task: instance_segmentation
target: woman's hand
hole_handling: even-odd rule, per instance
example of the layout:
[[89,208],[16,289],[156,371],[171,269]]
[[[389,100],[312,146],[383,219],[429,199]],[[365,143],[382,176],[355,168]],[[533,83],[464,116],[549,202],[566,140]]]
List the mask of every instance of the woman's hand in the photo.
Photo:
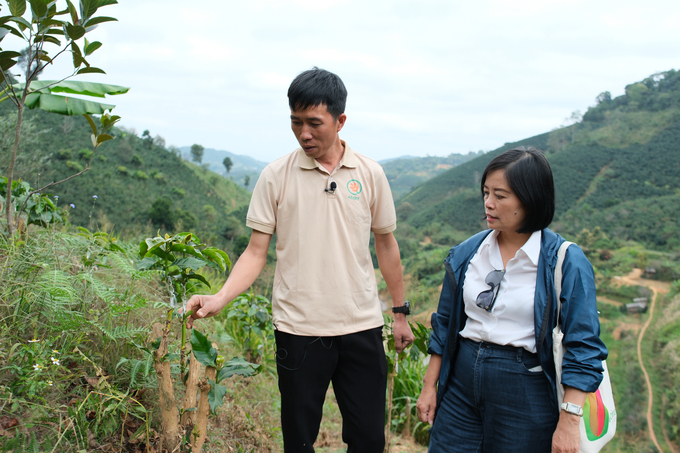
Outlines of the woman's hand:
[[[555,431],[553,435],[552,446],[552,453],[579,453],[580,445],[580,430],[579,426],[581,417],[569,413],[561,409],[559,420]],[[565,386],[564,402],[569,402],[577,405],[583,408],[587,396],[586,392],[580,390],[569,386]]]
[[416,405],[417,413],[419,420],[425,423],[433,424],[437,402],[437,384],[441,367],[442,356],[434,353],[430,356],[430,360],[423,382],[423,389]]
[[436,387],[426,385],[423,389],[418,399],[416,406],[419,420],[425,423],[433,424],[437,400],[437,394]]
[[580,422],[580,417],[576,415],[570,414],[564,411],[561,411],[559,420],[555,431],[553,435],[552,446],[552,453],[579,453],[580,445],[580,430],[579,426]]

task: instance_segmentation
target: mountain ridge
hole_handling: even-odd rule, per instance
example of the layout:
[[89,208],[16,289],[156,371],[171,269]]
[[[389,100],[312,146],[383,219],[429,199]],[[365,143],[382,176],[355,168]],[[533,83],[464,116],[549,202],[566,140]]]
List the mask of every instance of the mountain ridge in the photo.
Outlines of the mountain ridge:
[[[674,241],[668,242],[680,229],[671,227],[667,217],[649,219],[640,208],[628,213],[624,206],[642,206],[634,201],[664,196],[669,204],[668,213],[680,210],[680,178],[676,177],[680,169],[680,72],[669,70],[627,86],[625,94],[614,99],[605,92],[598,97],[598,103],[587,111],[581,122],[505,145],[438,175],[403,196],[396,205],[401,220],[419,230],[436,222],[468,235],[485,228],[479,183],[483,170],[492,159],[506,150],[519,146],[534,146],[544,151],[553,169],[556,189],[556,215],[552,226],[559,232],[578,234],[577,228],[594,228],[601,215],[592,215],[607,210],[609,220],[601,228],[608,234],[621,240],[634,240],[654,249],[680,245]],[[627,215],[615,216],[617,207]]]

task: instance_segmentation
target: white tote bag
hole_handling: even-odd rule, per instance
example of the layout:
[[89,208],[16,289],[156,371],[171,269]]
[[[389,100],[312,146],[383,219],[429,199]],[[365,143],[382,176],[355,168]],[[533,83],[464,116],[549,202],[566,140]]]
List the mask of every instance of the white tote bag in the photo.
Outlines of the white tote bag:
[[[580,452],[585,453],[599,452],[614,436],[616,428],[617,418],[608,370],[605,360],[602,364],[604,369],[602,382],[596,392],[588,394],[583,408],[584,414],[580,422]],[[553,331],[553,350],[556,372],[556,378],[558,405],[562,404],[565,392],[564,388],[561,382],[562,370],[562,363],[565,351],[563,343],[563,334],[560,323],[561,301],[560,297],[562,285],[562,266],[567,248],[573,243],[566,241],[559,247],[558,258],[555,270],[555,286],[558,311],[557,324]]]

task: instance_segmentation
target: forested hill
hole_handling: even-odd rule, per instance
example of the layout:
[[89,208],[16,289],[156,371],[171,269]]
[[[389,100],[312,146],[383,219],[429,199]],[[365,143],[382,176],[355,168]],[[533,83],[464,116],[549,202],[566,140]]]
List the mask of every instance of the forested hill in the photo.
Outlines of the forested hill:
[[475,152],[470,151],[467,155],[453,153],[446,157],[434,156],[421,157],[411,156],[404,156],[397,158],[386,159],[379,162],[382,166],[387,176],[394,199],[396,200],[403,195],[409,192],[417,185],[456,166],[473,159],[477,156],[485,153],[483,151]]
[[[89,226],[91,214],[95,223],[107,222],[116,232],[149,233],[164,225],[169,230],[181,228],[196,231],[203,240],[214,240],[224,235],[242,234],[241,213],[233,213],[249,203],[250,194],[232,181],[196,165],[182,160],[179,149],[165,146],[164,140],[145,131],[140,138],[132,129],[116,128],[113,133],[115,139],[104,143],[93,158],[90,170],[72,180],[48,189],[49,194],[59,196],[59,206],[66,207],[71,224]],[[71,117],[36,110],[25,112],[23,130],[24,141],[18,157],[16,177],[22,177],[35,188],[66,177],[82,169],[91,156],[90,128],[83,116]],[[10,145],[14,133],[6,134],[16,123],[16,113],[9,102],[0,104],[0,132],[4,131],[0,140],[3,170],[7,168]]]
[[680,72],[671,70],[627,86],[625,94],[613,99],[607,91],[598,96],[596,105],[588,109],[581,120],[571,125],[503,146],[452,169],[424,183],[403,197],[398,204],[397,209],[401,220],[418,229],[437,224],[450,225],[459,233],[471,234],[485,227],[479,184],[481,175],[488,162],[501,153],[516,146],[534,146],[545,151],[553,169],[556,185],[557,208],[553,229],[573,236],[585,228],[599,227],[608,235],[623,240],[634,240],[654,249],[671,248],[680,249],[680,227],[675,217],[680,207]]
[[[260,161],[246,155],[232,153],[228,151],[205,148],[202,160],[203,167],[207,165],[209,170],[217,174],[227,177],[239,185],[251,191],[254,187],[262,170],[267,166],[267,162]],[[183,159],[188,160],[192,160],[191,151],[191,146],[180,147]],[[227,157],[231,159],[232,163],[232,168],[227,172],[223,162]],[[248,182],[247,186],[244,181]]]

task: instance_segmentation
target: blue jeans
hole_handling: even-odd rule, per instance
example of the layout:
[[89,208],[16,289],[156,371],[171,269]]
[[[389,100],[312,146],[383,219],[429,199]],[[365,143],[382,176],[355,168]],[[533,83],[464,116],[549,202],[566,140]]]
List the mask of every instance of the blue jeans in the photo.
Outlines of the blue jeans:
[[509,452],[526,453],[542,453],[551,451],[552,438],[560,413],[551,401],[549,382],[540,369],[537,356],[523,349],[496,345],[483,342],[479,343],[461,338],[459,352],[447,387],[443,396],[431,431],[429,451],[433,453]]

